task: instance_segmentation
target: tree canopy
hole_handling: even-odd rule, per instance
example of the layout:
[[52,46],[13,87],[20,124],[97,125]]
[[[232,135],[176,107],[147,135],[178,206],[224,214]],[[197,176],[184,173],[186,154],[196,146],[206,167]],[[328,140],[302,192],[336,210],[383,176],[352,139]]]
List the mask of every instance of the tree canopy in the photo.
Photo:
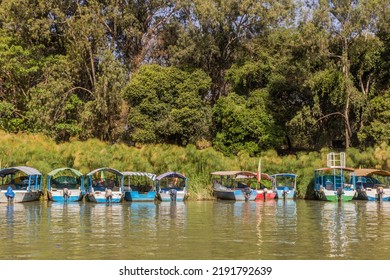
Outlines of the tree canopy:
[[191,144],[201,147],[213,146],[227,154],[238,154],[241,150],[255,156],[267,149],[320,149],[324,147],[370,147],[390,142],[389,124],[390,37],[389,4],[384,0],[346,0],[273,1],[237,0],[215,1],[160,0],[136,1],[90,0],[86,1],[22,0],[2,0],[0,4],[0,129],[9,132],[41,132],[60,142],[76,139],[84,140],[94,138],[111,142],[125,142],[130,145],[164,143],[185,146]]

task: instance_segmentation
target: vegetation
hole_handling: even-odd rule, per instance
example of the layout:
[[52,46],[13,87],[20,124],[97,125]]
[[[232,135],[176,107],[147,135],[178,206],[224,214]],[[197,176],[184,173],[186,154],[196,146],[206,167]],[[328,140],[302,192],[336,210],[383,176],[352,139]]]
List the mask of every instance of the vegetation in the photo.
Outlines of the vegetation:
[[[49,172],[57,168],[66,167],[72,167],[85,174],[94,169],[107,166],[122,171],[141,171],[154,173],[158,175],[170,171],[175,171],[183,173],[189,178],[188,184],[189,199],[193,200],[212,199],[210,173],[219,170],[246,170],[257,171],[259,157],[250,157],[248,153],[242,152],[235,156],[228,157],[212,148],[199,150],[193,145],[183,147],[165,144],[130,147],[124,144],[111,144],[95,139],[84,141],[73,141],[57,144],[50,138],[41,134],[11,134],[0,131],[0,168],[23,165],[35,167],[44,175],[44,181]],[[319,152],[300,152],[293,155],[279,156],[275,150],[268,150],[261,154],[262,164],[262,172],[270,174],[282,172],[290,172],[298,174],[298,195],[302,198],[311,196],[312,186],[311,181],[313,177],[314,169],[324,167],[326,163],[326,155],[330,150],[324,149]],[[347,149],[347,165],[351,167],[376,168],[390,170],[390,145],[382,144],[382,145],[362,151],[353,148]]]
[[43,133],[59,143],[75,139],[83,141],[95,138],[112,143],[125,143],[132,146],[151,144],[195,145],[199,148],[213,147],[227,155],[236,155],[246,151],[251,156],[258,156],[268,149],[285,150],[319,150],[329,147],[341,147],[363,149],[390,142],[389,126],[390,28],[388,1],[335,0],[277,1],[195,0],[106,1],[2,0],[0,6],[0,129],[12,133]]
[[350,165],[389,168],[390,118],[390,7],[387,0],[336,0],[280,1],[194,0],[104,1],[4,0],[0,2],[0,127],[2,131],[1,165],[25,164],[35,166],[45,173],[57,167],[70,166],[85,172],[97,167],[108,166],[121,170],[140,170],[158,173],[173,169],[185,172],[191,179],[192,195],[200,197],[209,196],[203,187],[208,184],[210,171],[221,169],[255,169],[259,157],[263,158],[265,171],[270,173],[284,171],[295,172],[300,175],[300,196],[305,195],[314,168],[323,166],[326,150],[337,148],[346,149]]

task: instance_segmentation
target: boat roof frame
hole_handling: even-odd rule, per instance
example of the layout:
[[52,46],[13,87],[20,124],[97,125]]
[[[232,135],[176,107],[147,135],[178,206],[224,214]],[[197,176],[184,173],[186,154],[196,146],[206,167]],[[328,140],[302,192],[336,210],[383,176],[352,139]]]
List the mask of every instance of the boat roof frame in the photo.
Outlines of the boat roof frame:
[[75,175],[79,177],[83,177],[84,175],[79,171],[75,169],[68,167],[64,167],[62,168],[58,168],[53,170],[48,173],[48,176],[54,176],[59,173],[63,171],[67,171],[68,170],[70,171]]
[[8,175],[14,174],[19,171],[23,172],[24,173],[29,176],[33,176],[38,175],[42,176],[41,172],[40,172],[36,169],[32,167],[26,166],[13,166],[15,167],[10,167],[1,169],[0,172],[0,177],[4,177]]

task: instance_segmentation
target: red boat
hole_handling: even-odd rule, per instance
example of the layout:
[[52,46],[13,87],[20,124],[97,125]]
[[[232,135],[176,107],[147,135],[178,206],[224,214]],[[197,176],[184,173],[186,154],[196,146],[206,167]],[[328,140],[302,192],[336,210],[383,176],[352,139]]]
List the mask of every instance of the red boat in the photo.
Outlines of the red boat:
[[255,200],[263,200],[263,201],[275,199],[276,195],[276,190],[275,192],[274,187],[273,179],[272,177],[265,173],[261,173],[261,179],[266,180],[271,182],[271,189],[268,189],[265,185],[261,184],[260,185],[260,189],[257,189],[257,195]]

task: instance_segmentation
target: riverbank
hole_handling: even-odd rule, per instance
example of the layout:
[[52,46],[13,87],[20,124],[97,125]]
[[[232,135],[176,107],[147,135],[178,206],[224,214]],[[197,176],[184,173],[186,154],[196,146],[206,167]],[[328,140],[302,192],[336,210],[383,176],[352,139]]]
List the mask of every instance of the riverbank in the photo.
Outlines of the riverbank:
[[[314,170],[326,166],[326,155],[330,150],[326,149],[316,152],[298,152],[294,154],[280,156],[276,151],[272,150],[265,151],[258,157],[251,157],[245,152],[240,152],[237,156],[227,157],[212,148],[198,149],[193,145],[182,147],[164,144],[158,145],[147,145],[131,147],[121,143],[112,144],[93,139],[85,141],[73,141],[57,144],[52,139],[40,134],[10,134],[0,131],[0,168],[24,165],[35,167],[43,174],[43,186],[46,187],[46,175],[54,169],[64,167],[72,167],[85,174],[97,168],[104,167],[109,167],[122,171],[142,171],[160,174],[169,171],[176,171],[185,174],[188,178],[188,200],[209,200],[213,199],[211,192],[211,180],[210,173],[217,170],[246,170],[257,171],[259,157],[262,159],[262,172],[270,174],[285,172],[298,174],[297,186],[298,198],[309,198],[313,195],[312,184]],[[363,151],[351,148],[346,151],[346,158],[347,166],[355,168],[373,168],[390,170],[390,146],[385,143],[377,147],[367,149]]]

